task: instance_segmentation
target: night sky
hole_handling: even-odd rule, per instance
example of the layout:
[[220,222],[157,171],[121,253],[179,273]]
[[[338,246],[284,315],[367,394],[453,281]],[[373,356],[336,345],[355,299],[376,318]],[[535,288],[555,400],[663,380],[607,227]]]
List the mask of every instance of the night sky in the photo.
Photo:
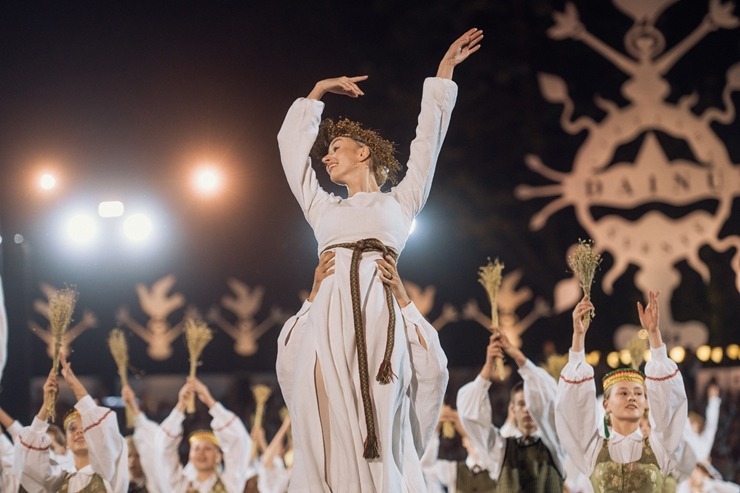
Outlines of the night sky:
[[[347,2],[157,1],[4,2],[0,12],[0,229],[2,233],[2,271],[11,326],[10,355],[3,386],[18,393],[30,377],[48,373],[45,346],[27,329],[26,320],[33,316],[32,301],[41,297],[38,282],[76,286],[80,294],[78,308],[95,311],[99,327],[83,334],[73,346],[77,373],[116,374],[105,344],[117,308],[127,305],[136,319],[145,322],[134,292],[135,283],[150,284],[170,272],[178,276],[175,289],[204,314],[228,292],[227,277],[265,287],[265,302],[256,320],[264,319],[273,305],[292,313],[300,306],[299,291],[310,287],[317,252],[315,239],[289,189],[280,166],[276,135],[286,111],[295,98],[307,95],[317,80],[342,75],[368,74],[360,100],[325,95],[326,116],[345,116],[362,121],[398,144],[400,162],[405,162],[415,126],[423,78],[432,75],[449,44],[471,26],[485,30],[482,49],[454,71],[460,94],[439,161],[431,196],[399,261],[402,276],[422,286],[437,286],[434,319],[446,301],[460,308],[473,297],[487,310],[485,293],[477,281],[477,270],[489,256],[503,259],[508,270],[523,269],[521,285],[551,304],[555,284],[568,276],[564,259],[567,246],[586,236],[569,207],[555,214],[541,231],[531,232],[527,223],[550,199],[518,200],[512,191],[518,184],[545,185],[549,182],[523,165],[526,154],[537,154],[553,168],[567,171],[585,135],[567,135],[558,125],[562,107],[545,101],[537,86],[537,73],[555,73],[566,81],[578,115],[604,117],[594,100],[597,95],[624,105],[619,89],[626,77],[609,62],[574,40],[555,41],[546,35],[554,11],[563,11],[564,2],[552,0],[501,1]],[[738,342],[739,297],[730,263],[733,252],[717,252],[705,247],[700,254],[713,273],[709,286],[683,264],[684,283],[676,294],[675,318],[700,320],[708,325],[713,346]],[[130,211],[151,210],[159,222],[152,246],[134,252],[124,247],[112,220],[101,244],[84,252],[71,252],[60,243],[59,230],[63,214],[73,205],[95,209],[101,200],[122,200]],[[666,76],[672,87],[670,101],[695,91],[698,111],[721,106],[727,68],[740,60],[740,29],[715,31],[684,56]],[[642,296],[634,286],[635,266],[616,282],[614,296],[606,296],[597,284],[593,297],[600,314],[587,344],[611,351],[611,333],[620,324],[637,321],[633,303]],[[205,352],[203,372],[270,371],[274,368],[277,327],[261,339],[260,354],[242,359],[231,352],[231,340],[221,332]],[[487,331],[470,321],[445,327],[439,335],[453,367],[474,366],[483,363]],[[633,22],[610,2],[575,1],[587,29],[623,53],[623,36]],[[669,7],[656,24],[670,47],[685,37],[707,13],[707,1],[685,0]],[[524,351],[536,357],[544,340],[553,339],[561,353],[570,345],[570,316],[567,312],[537,321],[524,335]],[[191,193],[189,171],[203,159],[220,164],[227,175],[227,187],[219,197],[205,201]],[[175,343],[176,357],[160,364],[147,359],[143,342],[132,337],[132,364],[151,373],[185,373],[185,344]],[[740,122],[713,126],[727,145],[733,163],[740,163]],[[60,175],[59,188],[44,196],[33,187],[35,175],[49,165]],[[734,214],[722,234],[740,235],[740,206],[735,199]],[[319,170],[325,188],[342,194]],[[25,236],[22,246],[9,241],[16,232]],[[520,308],[522,318],[533,309],[531,301]],[[176,323],[183,315],[178,310],[169,320]],[[604,269],[613,261],[606,255]]]

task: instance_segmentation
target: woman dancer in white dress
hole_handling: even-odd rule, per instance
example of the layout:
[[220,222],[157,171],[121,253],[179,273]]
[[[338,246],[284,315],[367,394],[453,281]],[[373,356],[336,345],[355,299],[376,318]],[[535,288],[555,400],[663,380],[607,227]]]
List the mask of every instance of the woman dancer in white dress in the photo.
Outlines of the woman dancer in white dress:
[[[317,238],[319,251],[335,251],[335,274],[324,280],[308,315],[306,334],[300,338],[301,349],[294,357],[278,359],[278,372],[292,374],[292,395],[289,406],[293,428],[295,458],[290,491],[318,491],[407,492],[424,491],[418,437],[427,437],[436,424],[437,415],[428,423],[419,421],[425,410],[412,409],[407,391],[412,377],[412,366],[422,364],[411,359],[401,311],[383,280],[384,271],[375,263],[389,254],[396,255],[404,248],[412,221],[427,199],[435,166],[458,90],[451,78],[455,66],[479,49],[482,32],[472,28],[452,44],[440,63],[437,77],[426,79],[417,129],[404,179],[387,194],[380,191],[385,180],[401,168],[393,156],[393,145],[374,132],[346,120],[320,123],[324,104],[320,99],[327,92],[354,97],[364,95],[357,84],[368,76],[342,77],[319,81],[307,98],[298,98],[289,110],[278,136],[282,162],[289,184]],[[328,135],[329,148],[322,160],[332,181],[348,188],[347,199],[327,193],[319,185],[309,157],[321,127]],[[281,351],[297,340],[289,339]]]

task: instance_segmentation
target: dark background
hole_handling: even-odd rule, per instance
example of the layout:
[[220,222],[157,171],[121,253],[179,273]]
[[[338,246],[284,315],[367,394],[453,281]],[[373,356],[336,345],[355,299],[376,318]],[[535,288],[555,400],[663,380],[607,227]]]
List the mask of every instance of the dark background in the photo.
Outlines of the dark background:
[[[96,375],[114,387],[115,367],[105,344],[117,307],[128,305],[135,319],[145,322],[133,288],[136,283],[150,284],[170,272],[178,276],[175,288],[204,313],[229,291],[225,280],[231,276],[266,289],[260,322],[274,305],[294,312],[300,305],[299,290],[309,288],[316,260],[316,242],[284,180],[275,137],[287,109],[296,97],[305,96],[320,78],[368,73],[359,101],[327,94],[325,115],[357,118],[399,144],[399,161],[405,162],[416,121],[423,77],[432,76],[449,44],[471,26],[485,30],[482,49],[454,71],[459,95],[428,202],[400,260],[401,275],[419,285],[438,287],[433,320],[446,301],[460,308],[472,297],[486,310],[487,300],[476,275],[488,256],[504,259],[507,270],[524,269],[522,284],[552,304],[554,285],[568,276],[564,259],[567,246],[586,236],[569,207],[555,214],[541,231],[530,232],[527,222],[551,199],[517,200],[512,191],[519,184],[542,185],[550,183],[524,166],[524,155],[537,154],[554,169],[569,171],[584,134],[569,136],[558,125],[562,107],[545,102],[538,89],[537,74],[543,71],[565,79],[577,113],[599,120],[605,114],[593,103],[596,94],[624,105],[620,87],[627,77],[580,42],[547,38],[553,12],[563,10],[564,2],[552,0],[489,1],[325,2],[126,1],[4,2],[0,10],[0,215],[3,278],[10,321],[9,353],[0,404],[19,416],[30,416],[28,379],[48,373],[45,345],[26,328],[29,317],[44,322],[30,307],[40,295],[39,281],[78,287],[78,315],[84,307],[96,312],[99,324],[75,341],[72,361],[78,374]],[[740,306],[730,252],[718,253],[706,246],[700,253],[713,274],[707,286],[694,271],[681,264],[683,283],[673,296],[676,320],[701,320],[710,328],[710,345],[737,343]],[[121,200],[130,208],[147,207],[163,219],[151,248],[130,252],[117,240],[113,222],[103,245],[85,252],[69,252],[58,240],[61,214],[74,202],[94,209],[100,200]],[[715,31],[693,48],[666,76],[672,87],[670,101],[695,91],[700,99],[695,111],[720,106],[727,68],[740,60],[740,29]],[[616,282],[614,296],[605,295],[596,281],[593,297],[600,313],[588,339],[589,348],[612,351],[612,333],[620,324],[638,322],[633,304],[642,294],[633,285],[634,266]],[[272,372],[275,364],[277,327],[260,340],[260,353],[248,359],[233,354],[231,339],[219,332],[204,353],[201,372]],[[483,362],[487,331],[470,321],[445,327],[439,335],[452,367],[475,367]],[[608,2],[577,1],[581,19],[591,33],[623,53],[623,35],[634,22]],[[669,7],[656,24],[670,48],[696,27],[707,11],[707,1],[686,0]],[[566,312],[536,322],[524,335],[524,352],[537,359],[544,341],[553,339],[560,353],[570,346],[570,314]],[[205,157],[222,165],[228,176],[226,191],[215,200],[200,200],[189,190],[189,170]],[[149,374],[187,372],[186,350],[181,340],[175,342],[176,357],[161,363],[148,359],[142,340],[130,337],[132,366]],[[34,175],[43,162],[55,162],[63,180],[55,193],[43,196],[34,189]],[[726,143],[733,163],[740,162],[739,123],[712,126]],[[722,231],[725,236],[740,234],[740,206],[736,198],[733,216]],[[17,232],[26,238],[19,246],[11,241]],[[532,310],[532,302],[521,307],[520,317]],[[176,323],[183,314],[178,310],[169,320]],[[602,272],[613,263],[607,254]]]

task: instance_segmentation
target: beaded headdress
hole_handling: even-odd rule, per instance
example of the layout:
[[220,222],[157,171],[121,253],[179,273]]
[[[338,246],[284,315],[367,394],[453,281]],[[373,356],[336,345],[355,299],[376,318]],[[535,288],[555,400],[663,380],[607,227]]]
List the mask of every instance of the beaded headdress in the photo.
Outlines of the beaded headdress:
[[336,137],[348,137],[370,148],[374,166],[373,170],[377,182],[380,187],[387,179],[396,185],[398,178],[398,174],[401,169],[401,165],[395,157],[395,144],[391,141],[382,138],[378,132],[365,128],[361,124],[345,118],[336,121],[326,118],[321,122],[318,135],[311,152],[312,157],[319,161],[326,155],[328,147]]
[[70,423],[76,419],[81,419],[81,416],[78,411],[74,408],[71,408],[65,415],[63,421],[63,429],[66,431]]
[[644,385],[645,381],[645,375],[640,371],[630,368],[620,368],[607,373],[603,376],[602,381],[604,392],[610,387],[617,383],[624,382],[635,382]]
[[204,429],[193,431],[189,436],[189,443],[191,446],[197,440],[201,440],[201,439],[209,441],[215,445],[220,449],[220,445],[218,440],[214,433],[211,430]]

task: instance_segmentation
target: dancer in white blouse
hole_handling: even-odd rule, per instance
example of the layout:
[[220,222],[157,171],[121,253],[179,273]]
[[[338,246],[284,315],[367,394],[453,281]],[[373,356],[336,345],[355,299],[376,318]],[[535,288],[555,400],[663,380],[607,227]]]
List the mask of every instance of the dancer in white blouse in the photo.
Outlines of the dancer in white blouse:
[[[179,392],[176,406],[167,418],[160,425],[160,436],[162,451],[162,472],[168,487],[166,491],[173,493],[242,493],[246,484],[248,472],[247,468],[252,448],[252,442],[241,419],[214,399],[207,386],[195,377],[188,377],[186,382]],[[211,426],[212,430],[201,430],[190,434],[189,466],[184,469],[180,461],[178,450],[183,434],[183,423],[188,402],[193,394],[197,395],[198,399],[207,406],[212,417]],[[223,461],[223,472],[218,473],[219,464]]]
[[[295,358],[280,360],[291,366],[278,371],[284,375],[290,373],[292,399],[289,406],[293,428],[295,458],[290,491],[328,492],[340,488],[348,491],[388,493],[425,490],[418,456],[423,452],[414,435],[429,436],[436,424],[437,416],[426,419],[427,409],[412,408],[407,390],[412,381],[413,358],[402,321],[405,315],[386,287],[375,263],[387,254],[399,255],[405,245],[412,221],[428,197],[435,166],[447,128],[458,90],[451,78],[455,67],[480,48],[481,30],[471,29],[452,44],[440,63],[437,77],[425,80],[416,138],[411,144],[408,169],[403,180],[388,192],[381,192],[381,186],[401,169],[393,154],[393,144],[356,123],[345,120],[321,124],[325,142],[323,162],[332,181],[347,188],[347,199],[330,194],[321,188],[308,156],[319,135],[324,94],[333,93],[357,98],[363,94],[358,85],[366,76],[332,78],[319,81],[307,97],[296,100],[289,110],[278,136],[282,163],[289,185],[317,238],[319,251],[334,250],[336,274],[324,281],[308,313],[302,345]],[[437,403],[425,402],[438,410]]]
[[23,428],[19,433],[16,444],[15,471],[22,474],[20,483],[28,493],[55,493],[61,491],[72,493],[126,493],[128,488],[127,445],[119,431],[115,412],[108,408],[97,406],[85,388],[72,371],[71,365],[62,354],[61,373],[77,399],[76,405],[64,418],[64,429],[66,433],[67,445],[74,455],[76,472],[68,472],[50,458],[51,440],[47,432],[47,405],[51,404],[58,390],[58,379],[55,373],[50,373],[43,387],[44,403],[30,426]]
[[[587,297],[578,303],[573,312],[573,339],[568,362],[561,374],[556,404],[557,432],[570,458],[582,473],[590,477],[595,493],[610,492],[659,493],[663,487],[664,477],[671,472],[673,465],[672,458],[682,438],[687,412],[687,400],[682,377],[675,363],[668,358],[659,328],[658,293],[650,292],[647,306],[637,303],[638,313],[641,325],[647,332],[652,357],[645,366],[645,375],[631,368],[616,370],[607,374],[603,379],[606,440],[597,432],[601,424],[597,422],[594,375],[593,368],[585,362],[584,341],[590,323],[582,318],[594,308]],[[649,437],[643,437],[639,427],[640,419],[648,410],[648,394],[650,398],[649,413],[652,429]]]
[[[508,492],[526,491],[533,493],[550,493],[563,491],[565,454],[555,430],[554,403],[556,392],[556,381],[542,368],[538,367],[517,348],[511,344],[501,330],[496,330],[490,339],[483,368],[474,381],[467,384],[458,390],[457,409],[463,426],[467,432],[469,439],[492,479],[497,482],[497,491]],[[518,366],[524,384],[515,386],[511,391],[509,408],[515,417],[517,428],[514,436],[505,438],[492,422],[492,410],[488,392],[494,372],[496,358],[505,354],[512,358]]]
[[159,424],[149,419],[139,407],[136,395],[130,385],[126,384],[121,388],[121,397],[134,416],[134,434],[126,437],[129,450],[129,462],[130,480],[129,493],[139,492],[154,493],[166,493],[169,489],[163,482],[161,463],[161,444],[157,441],[161,439],[159,432]]

